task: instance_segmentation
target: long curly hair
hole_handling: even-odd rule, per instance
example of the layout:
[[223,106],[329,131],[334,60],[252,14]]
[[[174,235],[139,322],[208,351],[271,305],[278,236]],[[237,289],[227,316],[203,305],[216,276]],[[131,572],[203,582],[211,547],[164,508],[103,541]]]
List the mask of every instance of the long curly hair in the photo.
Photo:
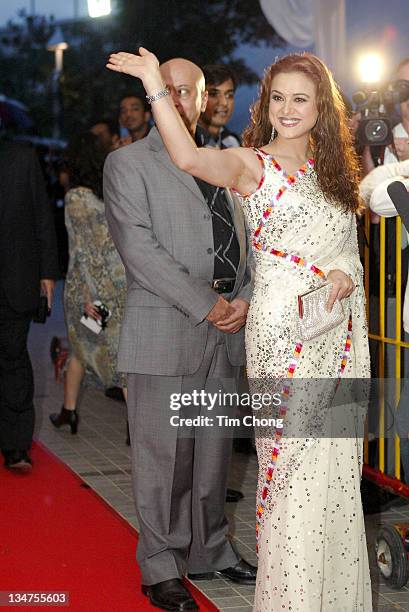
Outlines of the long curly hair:
[[264,78],[261,83],[259,97],[251,109],[251,121],[243,134],[243,144],[247,147],[261,147],[270,141],[272,127],[269,117],[270,94],[272,81],[278,73],[302,72],[315,84],[318,119],[310,134],[310,142],[314,157],[314,165],[320,187],[328,201],[347,211],[360,212],[361,206],[359,191],[360,170],[357,156],[354,149],[351,134],[348,128],[345,106],[339,90],[329,70],[319,58],[309,53],[293,53],[280,59],[266,69]]
[[102,199],[103,191],[103,170],[104,162],[108,152],[103,146],[95,135],[89,132],[80,132],[71,138],[64,153],[64,160],[68,172],[70,183],[70,187],[89,187],[97,197]]

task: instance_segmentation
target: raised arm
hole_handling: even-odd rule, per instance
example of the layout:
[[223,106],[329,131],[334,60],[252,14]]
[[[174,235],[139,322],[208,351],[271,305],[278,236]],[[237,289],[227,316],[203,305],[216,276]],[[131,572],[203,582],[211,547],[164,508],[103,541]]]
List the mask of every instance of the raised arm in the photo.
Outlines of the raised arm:
[[[165,145],[175,165],[186,172],[216,186],[233,188],[244,195],[255,190],[261,177],[261,168],[253,152],[246,149],[235,148],[222,151],[215,149],[197,148],[174,105],[171,96],[165,95],[151,104],[154,118]],[[154,95],[165,89],[165,84],[159,69],[159,64],[155,55],[141,47],[139,56],[122,52],[110,55],[107,67],[111,70],[128,74],[141,79],[148,95]]]

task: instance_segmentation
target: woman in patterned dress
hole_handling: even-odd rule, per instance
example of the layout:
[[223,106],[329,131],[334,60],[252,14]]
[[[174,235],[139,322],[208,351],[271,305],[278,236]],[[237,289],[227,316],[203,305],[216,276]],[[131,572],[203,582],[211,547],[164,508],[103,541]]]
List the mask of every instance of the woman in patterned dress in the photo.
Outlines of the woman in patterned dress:
[[[64,305],[70,352],[64,378],[64,403],[60,413],[51,414],[50,419],[54,426],[70,425],[72,433],[76,433],[78,423],[77,404],[82,381],[86,372],[99,380],[105,388],[116,386],[125,387],[124,376],[117,373],[116,365],[120,326],[125,299],[126,289],[125,271],[108,231],[102,197],[102,176],[104,163],[107,152],[92,133],[84,133],[74,137],[68,146],[66,155],[71,188],[65,196],[65,218],[69,241],[69,263],[64,290]],[[105,304],[112,313],[105,328],[97,335],[80,322],[84,313],[92,319],[100,319],[100,315],[94,304],[96,299]]]
[[[358,431],[363,419],[352,403],[333,410],[332,403],[339,376],[365,379],[370,377],[363,283],[356,236],[356,216],[360,206],[358,190],[359,170],[348,130],[343,102],[331,75],[323,63],[310,53],[288,55],[266,70],[259,97],[252,110],[252,120],[244,135],[245,148],[220,151],[196,148],[173,106],[179,92],[166,93],[156,57],[141,47],[139,56],[121,53],[111,55],[107,68],[142,78],[147,93],[154,97],[152,107],[157,125],[174,163],[181,169],[215,185],[233,188],[240,196],[251,234],[255,259],[255,285],[246,325],[247,372],[255,388],[275,389],[281,380],[283,429],[257,430],[259,481],[257,499],[257,532],[259,560],[254,612],[347,612],[372,610],[370,579],[360,489],[363,443]],[[345,321],[314,340],[301,343],[297,297],[327,281],[333,285],[326,307],[329,312],[336,300],[341,300],[346,314]],[[228,321],[228,309],[217,325],[221,331]]]

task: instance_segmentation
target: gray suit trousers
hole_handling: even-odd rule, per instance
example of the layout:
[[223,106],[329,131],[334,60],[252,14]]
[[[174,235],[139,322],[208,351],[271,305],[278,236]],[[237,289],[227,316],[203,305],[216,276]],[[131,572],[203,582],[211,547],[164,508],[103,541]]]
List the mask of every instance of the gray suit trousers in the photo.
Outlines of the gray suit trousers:
[[171,425],[170,418],[178,413],[180,417],[211,416],[222,413],[235,416],[230,409],[216,405],[212,412],[204,405],[185,407],[177,412],[170,408],[170,394],[190,393],[195,390],[215,393],[220,392],[235,393],[239,368],[231,365],[228,359],[224,334],[210,326],[204,358],[198,371],[192,376],[170,377],[128,373],[128,410],[131,438],[133,483],[136,509],[140,530],[137,551],[137,560],[142,573],[142,583],[148,585],[183,576],[187,571],[193,573],[208,572],[233,566],[240,560],[228,538],[228,524],[224,510],[228,467],[231,455],[231,431],[227,436],[216,423],[211,427],[179,427]]

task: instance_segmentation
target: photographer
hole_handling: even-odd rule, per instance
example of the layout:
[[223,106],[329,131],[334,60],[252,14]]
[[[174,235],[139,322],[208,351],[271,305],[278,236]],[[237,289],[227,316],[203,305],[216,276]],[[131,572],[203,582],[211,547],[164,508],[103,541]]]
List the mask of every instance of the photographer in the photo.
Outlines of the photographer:
[[[387,191],[388,186],[395,181],[401,181],[409,190],[409,159],[403,162],[391,163],[377,167],[362,182],[360,188],[361,194],[372,211],[380,216],[388,218],[397,216],[398,213]],[[400,438],[401,459],[404,471],[405,482],[409,484],[409,386],[405,380],[396,414],[396,431]],[[404,341],[409,343],[409,277],[406,283],[403,312]],[[402,250],[409,244],[409,237],[406,229],[402,227]],[[405,354],[404,375],[405,379],[409,378],[409,361]]]
[[[385,150],[384,160],[384,164],[388,164],[393,162],[402,161],[409,159],[409,99],[408,99],[400,103],[399,107],[400,109],[401,121],[393,129],[394,144],[395,152],[391,146]],[[394,81],[409,81],[409,57],[405,57],[399,64],[396,70]]]
[[[360,183],[360,194],[371,211],[371,220],[378,223],[380,217],[390,218],[398,215],[387,191],[389,184],[399,179],[408,187],[409,181],[409,57],[405,57],[397,66],[390,84],[369,94],[363,106],[367,108],[367,130],[362,125],[360,131],[361,139],[367,135],[373,136],[372,149],[380,165],[371,171]],[[386,223],[387,248],[385,253],[386,261],[387,298],[386,319],[386,335],[395,336],[396,291],[394,282],[396,255],[395,251],[396,237],[394,224]],[[396,417],[397,432],[401,440],[401,458],[405,474],[405,479],[409,482],[409,386],[404,385]],[[409,282],[402,281],[402,288],[405,292],[403,313],[404,341],[409,342]],[[403,228],[401,245],[402,253],[402,279],[406,278],[408,266],[408,233]],[[385,375],[389,377],[398,374],[395,369],[394,349],[386,346]],[[409,378],[409,360],[404,350],[403,377]],[[399,104],[400,120],[392,130],[395,103]],[[394,444],[389,444],[388,449],[388,464],[394,465]],[[378,262],[371,261],[375,274],[370,274],[371,279],[377,277]],[[394,391],[387,395],[387,402],[394,407]],[[377,308],[377,298],[370,300],[373,311]],[[389,145],[373,149],[376,144],[384,145],[393,138]],[[384,142],[375,142],[378,137],[386,136]]]
[[[376,72],[379,68],[379,63],[375,62],[376,58],[368,57],[362,64],[362,78],[363,82],[361,90],[355,92],[352,97],[356,107],[354,125],[357,145],[370,153],[372,169],[376,166],[409,159],[409,56],[401,61],[389,82],[380,83],[376,80],[372,81],[367,80],[367,70],[375,76]],[[396,105],[399,105],[400,117],[396,113]],[[366,171],[362,174],[366,175]]]

